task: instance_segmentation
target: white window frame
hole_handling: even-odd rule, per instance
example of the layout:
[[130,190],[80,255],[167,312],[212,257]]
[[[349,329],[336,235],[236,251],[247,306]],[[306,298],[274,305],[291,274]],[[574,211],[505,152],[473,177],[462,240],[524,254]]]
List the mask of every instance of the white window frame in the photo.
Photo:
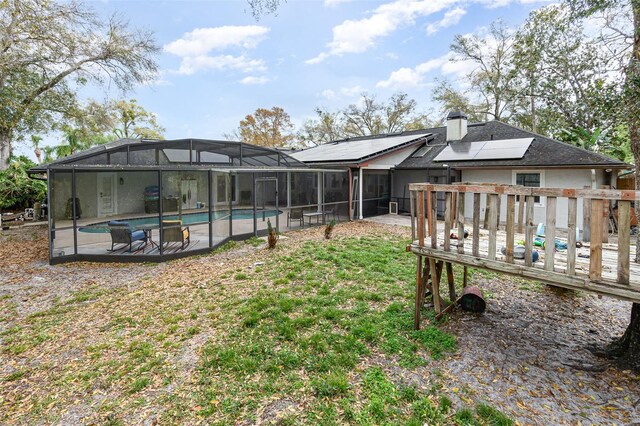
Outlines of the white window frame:
[[[545,171],[537,169],[521,169],[519,170],[512,170],[512,184],[516,186],[517,178],[516,180],[517,174],[532,174],[536,173],[540,175],[540,188],[544,188],[546,184],[545,181]],[[536,207],[545,207],[546,197],[540,196],[540,202],[537,202],[533,205]],[[519,203],[518,198],[520,197],[516,197],[516,203]]]

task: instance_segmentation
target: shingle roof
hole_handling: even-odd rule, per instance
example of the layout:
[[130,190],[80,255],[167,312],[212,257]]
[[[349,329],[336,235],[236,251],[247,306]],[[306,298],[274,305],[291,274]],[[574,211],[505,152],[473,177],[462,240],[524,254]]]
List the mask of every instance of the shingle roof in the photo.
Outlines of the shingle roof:
[[346,139],[328,143],[289,154],[299,161],[312,164],[323,163],[358,163],[384,153],[416,143],[422,138],[429,135],[429,132],[423,131],[410,131],[397,134],[370,136]]
[[[434,162],[434,158],[447,146],[446,139],[446,127],[423,130],[433,134],[433,140],[428,143],[433,147],[422,157],[409,157],[398,165],[395,169],[411,169],[438,168],[446,165],[455,169],[468,168],[532,167],[560,167],[567,166],[590,167],[625,168],[629,167],[626,163],[595,152],[586,150],[497,121],[483,123],[468,124],[468,134],[459,142],[472,142],[511,139],[528,138],[533,137],[534,139],[529,148],[521,159],[465,161]],[[449,143],[456,144],[457,140]]]

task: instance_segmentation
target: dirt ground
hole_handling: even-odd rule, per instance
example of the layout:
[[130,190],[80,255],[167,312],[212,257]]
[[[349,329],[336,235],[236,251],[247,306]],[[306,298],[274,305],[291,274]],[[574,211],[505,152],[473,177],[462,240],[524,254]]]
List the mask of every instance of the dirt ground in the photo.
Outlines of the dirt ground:
[[[372,358],[371,363],[378,364],[391,376],[399,381],[427,387],[433,374],[443,379],[456,404],[485,401],[523,424],[640,424],[640,378],[628,371],[621,371],[607,365],[587,349],[594,345],[603,345],[624,331],[630,311],[630,303],[583,293],[561,292],[540,284],[476,273],[471,283],[482,288],[487,300],[487,310],[478,316],[455,310],[443,327],[458,338],[458,352],[413,371],[401,369],[388,360]],[[49,266],[47,262],[47,243],[45,230],[36,226],[0,232],[0,300],[10,301],[11,310],[0,313],[0,332],[11,327],[15,320],[45,309],[79,291],[99,287],[135,289],[138,282],[163,271],[166,265],[150,266],[142,264],[107,264],[75,263],[71,265]],[[349,225],[362,233],[369,226],[390,226],[357,224]],[[0,379],[10,371],[0,365]],[[291,235],[304,235],[305,230]]]

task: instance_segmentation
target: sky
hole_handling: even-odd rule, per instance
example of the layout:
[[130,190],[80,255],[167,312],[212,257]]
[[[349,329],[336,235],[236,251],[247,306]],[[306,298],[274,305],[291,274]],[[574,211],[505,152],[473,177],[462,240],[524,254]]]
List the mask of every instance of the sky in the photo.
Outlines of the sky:
[[[492,22],[501,19],[509,26],[521,25],[530,11],[550,3],[543,0],[397,0],[378,1],[360,0],[290,0],[281,4],[276,15],[265,15],[256,22],[245,0],[161,1],[120,1],[108,0],[87,3],[105,19],[116,12],[130,21],[131,27],[152,30],[161,51],[157,58],[160,70],[157,80],[124,95],[114,90],[85,88],[80,97],[103,101],[112,98],[134,98],[147,110],[156,113],[158,123],[165,128],[167,139],[191,138],[222,139],[237,129],[239,121],[259,108],[281,107],[288,113],[297,129],[306,120],[314,117],[314,108],[321,107],[334,111],[356,102],[364,91],[382,101],[401,90],[417,101],[420,112],[438,110],[431,99],[435,79],[448,79],[456,84],[463,84],[470,65],[450,61],[449,47],[456,34],[483,34]],[[27,143],[16,147],[19,154],[33,155]],[[44,141],[48,146],[58,143],[59,136],[49,135]]]

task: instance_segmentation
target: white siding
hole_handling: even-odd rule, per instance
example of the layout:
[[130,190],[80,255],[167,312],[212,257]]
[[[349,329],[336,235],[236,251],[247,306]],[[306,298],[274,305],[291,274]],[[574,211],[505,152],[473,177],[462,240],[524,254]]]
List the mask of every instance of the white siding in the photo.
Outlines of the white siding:
[[[541,172],[541,186],[556,188],[573,188],[580,189],[592,185],[591,169],[558,169],[534,170],[508,169],[506,170],[470,170],[462,172],[462,182],[480,182],[510,184],[515,184],[515,172]],[[558,200],[556,223],[559,228],[567,228],[567,200],[562,198]],[[543,196],[539,203],[534,206],[534,223],[543,223],[546,219],[545,200]],[[472,196],[467,195],[465,199],[465,217],[471,218],[473,211],[473,203]],[[578,199],[577,226],[582,229],[582,200]],[[501,221],[506,220],[506,196],[502,196],[500,213]],[[603,170],[596,170],[596,185],[603,185],[605,178]],[[485,209],[485,199],[484,195],[481,199],[481,221],[484,217]]]

